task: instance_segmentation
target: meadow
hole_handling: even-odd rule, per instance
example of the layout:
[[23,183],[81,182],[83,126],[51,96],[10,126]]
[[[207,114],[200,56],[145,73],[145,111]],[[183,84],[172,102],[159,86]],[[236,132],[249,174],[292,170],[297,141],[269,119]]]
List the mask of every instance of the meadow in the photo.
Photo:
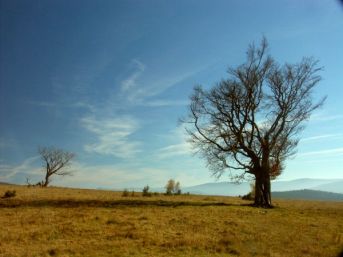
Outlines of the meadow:
[[249,206],[250,202],[232,197],[189,195],[170,196],[156,195],[149,197],[142,197],[141,193],[135,193],[135,196],[123,197],[121,192],[63,188],[30,188],[23,186],[0,185],[0,197],[8,190],[16,190],[16,197],[0,199],[0,257],[33,256],[88,256],[92,257],[103,256],[192,256],[196,257],[209,256],[338,256],[343,249],[343,202],[295,201],[274,199],[275,209],[262,209]]

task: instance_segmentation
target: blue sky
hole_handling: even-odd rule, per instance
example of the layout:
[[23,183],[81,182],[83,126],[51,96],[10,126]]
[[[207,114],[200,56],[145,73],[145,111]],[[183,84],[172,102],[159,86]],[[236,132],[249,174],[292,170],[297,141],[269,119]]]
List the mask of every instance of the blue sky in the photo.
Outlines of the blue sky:
[[[52,184],[81,187],[110,187],[115,188],[151,186],[163,186],[169,178],[175,178],[185,186],[215,181],[201,159],[192,155],[182,127],[178,127],[178,119],[186,114],[188,99],[194,85],[201,84],[207,89],[226,76],[228,66],[236,66],[243,62],[248,44],[254,41],[258,43],[263,35],[268,39],[271,53],[280,63],[300,61],[303,56],[312,56],[320,60],[320,65],[324,67],[323,80],[317,88],[315,97],[328,96],[325,106],[314,113],[302,135],[297,155],[286,163],[286,169],[279,179],[314,178],[343,178],[343,101],[343,49],[343,8],[338,1],[307,0],[267,1],[129,1],[89,1],[85,0],[61,1],[0,0],[0,181],[24,183],[26,176],[37,182],[43,178],[42,168],[37,151],[37,146],[56,146],[76,153],[77,157],[73,164],[74,176],[55,179]],[[227,181],[229,176],[225,175],[218,181]]]

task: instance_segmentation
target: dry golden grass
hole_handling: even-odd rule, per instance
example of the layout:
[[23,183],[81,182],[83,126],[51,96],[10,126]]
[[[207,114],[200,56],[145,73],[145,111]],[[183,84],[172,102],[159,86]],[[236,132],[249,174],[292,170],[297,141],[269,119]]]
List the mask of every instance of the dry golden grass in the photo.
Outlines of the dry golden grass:
[[29,188],[22,186],[0,186],[0,197],[8,190],[16,190],[18,196],[8,199],[0,199],[0,257],[31,256],[190,256],[321,256],[337,256],[343,248],[343,202],[280,201],[275,201],[276,208],[266,210],[246,206],[247,202],[237,198],[204,196],[184,196],[122,197],[120,192],[58,188]]

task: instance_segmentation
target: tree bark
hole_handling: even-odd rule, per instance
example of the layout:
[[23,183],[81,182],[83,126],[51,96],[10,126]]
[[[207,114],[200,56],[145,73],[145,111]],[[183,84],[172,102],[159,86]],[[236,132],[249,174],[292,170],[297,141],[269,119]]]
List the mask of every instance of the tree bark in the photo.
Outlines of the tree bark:
[[42,183],[42,187],[47,187],[49,183],[50,171],[50,167],[48,163],[47,162],[46,172],[45,181],[43,185]]
[[270,177],[269,173],[264,170],[259,174],[255,174],[255,194],[254,205],[258,207],[268,208],[272,208],[271,197],[271,184]]

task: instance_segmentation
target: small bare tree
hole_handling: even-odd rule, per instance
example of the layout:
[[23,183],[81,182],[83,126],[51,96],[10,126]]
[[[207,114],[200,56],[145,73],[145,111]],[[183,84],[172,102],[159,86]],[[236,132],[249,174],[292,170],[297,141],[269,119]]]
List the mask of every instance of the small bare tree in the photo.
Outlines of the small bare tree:
[[317,61],[310,58],[303,58],[300,63],[279,65],[272,57],[267,54],[267,42],[264,38],[257,49],[253,44],[248,49],[246,62],[239,66],[228,70],[229,78],[220,82],[210,90],[204,90],[201,86],[195,87],[189,108],[189,116],[184,120],[192,144],[205,159],[213,174],[219,176],[226,170],[232,171],[232,179],[239,181],[248,173],[255,178],[255,206],[271,207],[271,180],[281,174],[285,160],[293,154],[299,140],[298,134],[303,129],[305,121],[309,119],[312,112],[323,104],[325,98],[315,103],[312,100],[312,91],[322,78],[318,73],[321,69],[317,65]]
[[174,194],[180,195],[181,193],[181,186],[179,181],[178,180],[175,184],[174,189]]
[[181,188],[180,183],[178,180],[177,182],[173,179],[169,179],[165,187],[166,189],[166,194],[168,195],[177,194],[181,194]]
[[175,185],[175,181],[173,179],[169,179],[165,187],[166,189],[166,193],[167,195],[171,195],[174,191]]
[[41,186],[43,187],[47,187],[51,180],[51,176],[56,175],[62,176],[71,175],[72,172],[65,169],[71,164],[71,160],[75,157],[75,154],[70,152],[65,151],[61,149],[59,149],[52,147],[39,147],[38,151],[44,163],[45,171],[45,182],[44,180]]

